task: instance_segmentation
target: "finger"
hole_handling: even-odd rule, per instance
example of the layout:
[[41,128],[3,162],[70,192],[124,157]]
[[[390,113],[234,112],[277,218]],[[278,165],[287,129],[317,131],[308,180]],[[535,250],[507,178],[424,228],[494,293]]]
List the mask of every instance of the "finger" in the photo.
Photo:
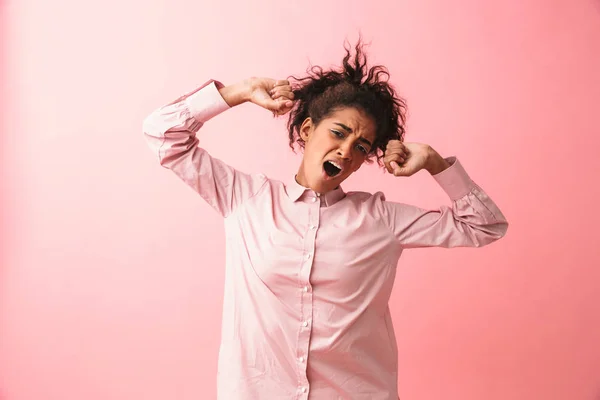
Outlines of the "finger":
[[399,149],[386,149],[386,153],[385,151],[387,157],[391,157],[388,159],[392,160],[392,157],[399,157],[403,159],[401,162],[404,162],[407,158],[408,160],[408,154],[405,150]]
[[405,145],[401,142],[400,141],[396,141],[393,143],[388,143],[387,149],[395,151],[402,150],[400,151],[405,151],[406,149]]
[[393,146],[392,147],[386,148],[385,152],[390,155],[393,154],[400,154],[404,156],[406,156],[407,153],[405,149],[401,147]]
[[279,108],[281,109],[286,108],[290,108],[293,106],[294,102],[288,99],[282,97],[276,101],[279,103]]
[[281,85],[286,85],[290,86],[290,84],[288,80],[276,80],[274,84],[274,87],[283,86]]
[[281,85],[283,86],[278,86],[274,87],[269,90],[269,94],[272,95],[279,92],[293,92],[293,90],[291,86],[287,85]]
[[264,107],[273,112],[278,112],[282,107],[282,103],[284,103],[280,100],[268,100],[264,102]]
[[391,174],[393,173],[394,168],[392,164],[393,163],[397,163],[399,162],[394,159],[390,159],[384,162],[384,163],[388,172]]
[[404,154],[397,152],[386,152],[383,159],[389,163],[392,161],[395,161],[401,164],[405,161],[406,161],[406,158]]
[[275,102],[276,106],[274,110],[273,111],[275,115],[283,115],[290,111],[293,106],[294,102],[287,100],[282,100],[280,99]]
[[394,153],[393,154],[389,154],[384,157],[384,163],[389,173],[393,173],[394,171],[394,167],[391,163],[397,164],[395,165],[403,164],[405,160],[400,154]]
[[384,160],[384,164],[385,168],[387,171],[387,172],[391,174],[393,170],[390,164],[390,162]]
[[392,167],[392,172],[394,176],[399,176],[403,175],[402,168],[396,161],[393,161],[390,163]]
[[400,146],[402,146],[402,142],[398,140],[391,140],[387,142],[386,148],[397,148]]
[[391,161],[393,161],[393,157],[390,154],[386,153],[383,159],[385,167],[388,173],[392,173],[393,170],[391,166]]
[[286,90],[274,90],[271,96],[273,99],[277,99],[281,97],[284,97],[289,100],[294,100],[294,94],[292,91]]

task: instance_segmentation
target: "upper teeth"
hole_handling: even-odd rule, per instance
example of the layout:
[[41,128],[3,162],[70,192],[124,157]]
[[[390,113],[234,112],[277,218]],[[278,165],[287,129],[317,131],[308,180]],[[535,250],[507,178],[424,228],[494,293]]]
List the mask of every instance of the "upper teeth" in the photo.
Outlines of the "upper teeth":
[[336,167],[341,170],[342,168],[339,164],[334,161],[329,161],[330,163]]

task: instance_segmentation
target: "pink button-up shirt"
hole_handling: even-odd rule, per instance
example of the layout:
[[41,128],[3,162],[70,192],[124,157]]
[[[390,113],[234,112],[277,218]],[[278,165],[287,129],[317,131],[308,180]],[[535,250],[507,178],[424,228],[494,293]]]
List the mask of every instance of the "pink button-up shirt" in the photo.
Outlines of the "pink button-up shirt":
[[293,177],[286,182],[273,180],[261,174],[249,174],[236,170],[198,146],[196,134],[205,122],[229,108],[218,91],[220,83],[211,80],[200,88],[158,109],[145,119],[143,129],[150,146],[161,165],[172,170],[224,218],[226,234],[226,266],[225,291],[217,385],[219,400],[287,399],[359,399],[380,400],[397,399],[397,346],[388,304],[400,255],[405,248],[434,246],[447,247],[481,247],[500,238],[506,233],[507,222],[497,205],[472,181],[456,158],[447,158],[452,166],[433,177],[451,198],[452,205],[433,210],[387,201],[382,193],[345,192],[340,188],[321,195],[298,184]]

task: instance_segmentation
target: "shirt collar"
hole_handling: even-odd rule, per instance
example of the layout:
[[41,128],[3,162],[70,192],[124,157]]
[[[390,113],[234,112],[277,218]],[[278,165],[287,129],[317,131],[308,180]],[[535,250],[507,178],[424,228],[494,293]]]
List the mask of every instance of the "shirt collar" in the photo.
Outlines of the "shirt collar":
[[332,205],[344,198],[346,194],[340,186],[324,194],[319,194],[313,191],[312,189],[304,187],[297,182],[294,176],[286,185],[286,191],[290,199],[295,202],[301,199],[311,199],[315,197],[319,197],[321,201],[321,207],[327,207]]

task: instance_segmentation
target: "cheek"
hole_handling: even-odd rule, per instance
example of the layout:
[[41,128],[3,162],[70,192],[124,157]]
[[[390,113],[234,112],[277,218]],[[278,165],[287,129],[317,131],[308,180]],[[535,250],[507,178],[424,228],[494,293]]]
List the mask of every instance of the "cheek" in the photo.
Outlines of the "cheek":
[[306,144],[306,149],[311,152],[311,157],[317,157],[321,156],[327,151],[332,148],[331,142],[325,135],[316,133],[318,134],[313,135],[310,139]]
[[304,159],[307,163],[307,165],[315,166],[320,165],[322,158],[320,147],[316,141],[313,140],[306,143],[304,151]]
[[357,158],[356,163],[353,167],[354,167],[354,171],[358,170],[359,169],[366,163],[367,157],[368,156],[363,153],[361,153],[361,155]]
[[357,162],[353,164],[352,165],[347,173],[347,175],[349,175],[355,172],[359,169],[362,164],[362,162]]

